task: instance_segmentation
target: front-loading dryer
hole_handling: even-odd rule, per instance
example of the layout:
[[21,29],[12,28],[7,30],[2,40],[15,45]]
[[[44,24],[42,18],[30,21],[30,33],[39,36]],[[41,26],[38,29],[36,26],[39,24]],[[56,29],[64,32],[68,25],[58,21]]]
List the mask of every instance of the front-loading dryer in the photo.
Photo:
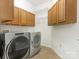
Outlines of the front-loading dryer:
[[41,33],[39,32],[33,32],[31,33],[30,34],[30,57],[34,56],[36,54],[40,51],[41,45],[40,46],[41,40]]
[[29,43],[30,39],[29,41],[30,37],[28,32],[26,33],[6,33],[4,34],[5,40],[5,48],[4,55],[2,59],[27,59],[29,55]]

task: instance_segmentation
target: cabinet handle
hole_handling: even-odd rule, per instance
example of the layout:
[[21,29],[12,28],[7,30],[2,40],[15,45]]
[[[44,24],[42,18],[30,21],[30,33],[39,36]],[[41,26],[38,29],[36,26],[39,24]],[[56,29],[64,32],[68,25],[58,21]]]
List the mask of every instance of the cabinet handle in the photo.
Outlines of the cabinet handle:
[[0,23],[3,23],[10,22],[14,20],[5,20]]

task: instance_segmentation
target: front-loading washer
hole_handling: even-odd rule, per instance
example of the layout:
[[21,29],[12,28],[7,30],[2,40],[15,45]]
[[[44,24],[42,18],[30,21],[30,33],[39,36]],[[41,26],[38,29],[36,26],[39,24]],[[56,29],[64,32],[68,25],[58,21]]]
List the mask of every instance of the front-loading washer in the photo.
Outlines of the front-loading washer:
[[36,54],[40,51],[41,45],[40,46],[41,42],[41,32],[31,32],[30,35],[30,57],[34,56]]
[[30,37],[28,31],[27,33],[6,33],[4,34],[5,40],[5,47],[4,54],[2,59],[27,59],[29,55],[29,50],[30,42],[29,44],[30,40],[29,41]]

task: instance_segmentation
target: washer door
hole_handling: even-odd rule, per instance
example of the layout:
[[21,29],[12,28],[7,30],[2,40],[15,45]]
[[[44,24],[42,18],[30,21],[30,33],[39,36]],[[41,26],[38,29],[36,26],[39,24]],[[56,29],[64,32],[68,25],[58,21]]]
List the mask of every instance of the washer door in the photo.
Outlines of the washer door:
[[6,50],[7,50],[6,56],[7,54],[7,59],[20,59],[24,57],[27,53],[29,49],[29,40],[24,36],[20,36],[16,38],[11,41],[8,45]]

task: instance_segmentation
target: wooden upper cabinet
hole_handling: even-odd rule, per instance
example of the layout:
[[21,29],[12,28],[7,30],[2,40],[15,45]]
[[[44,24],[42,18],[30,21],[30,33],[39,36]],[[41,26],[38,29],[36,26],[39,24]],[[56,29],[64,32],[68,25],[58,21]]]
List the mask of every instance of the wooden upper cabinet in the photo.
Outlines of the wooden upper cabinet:
[[0,0],[0,21],[3,20],[12,20],[14,16],[14,0]]
[[16,25],[27,26],[34,26],[35,24],[35,15],[20,8],[16,7],[14,9],[14,19],[11,23],[12,25]]
[[22,25],[26,26],[24,25],[29,26],[34,26],[35,24],[35,15],[20,8],[16,7],[14,7],[14,0],[0,0],[0,23],[2,24],[15,25]]
[[35,26],[35,15],[20,8],[16,7],[14,7],[14,17],[12,21],[10,21],[2,23],[2,24],[13,25],[28,26]]
[[77,0],[58,0],[54,6],[49,10],[48,15],[48,22],[49,26],[50,24],[55,25],[63,24],[76,23],[77,19]]
[[[16,25],[20,25],[33,26],[35,25],[35,15],[20,8],[16,7],[14,7],[14,0],[0,0],[0,23],[3,24]],[[30,15],[29,16],[29,14],[30,14]]]

